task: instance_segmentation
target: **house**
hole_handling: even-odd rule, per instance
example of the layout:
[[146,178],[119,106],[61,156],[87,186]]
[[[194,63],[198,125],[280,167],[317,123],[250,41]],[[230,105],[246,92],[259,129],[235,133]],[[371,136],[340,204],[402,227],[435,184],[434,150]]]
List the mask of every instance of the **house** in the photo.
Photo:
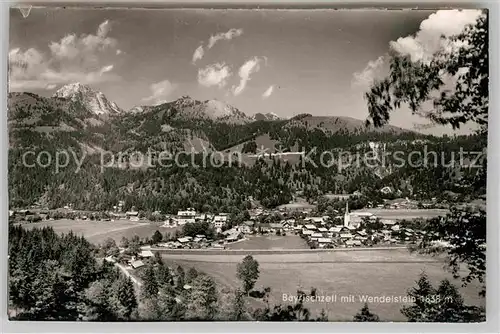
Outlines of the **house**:
[[303,229],[302,232],[303,235],[310,236],[315,233],[311,230],[309,230]]
[[367,236],[367,232],[363,230],[359,231],[357,231],[357,234],[360,236],[365,237]]
[[306,224],[305,227],[306,229],[311,230],[315,230],[318,228],[313,224]]
[[154,254],[149,250],[145,250],[143,249],[138,255],[138,257],[143,258],[149,258],[154,257]]
[[246,220],[248,221],[244,221],[242,224],[249,227],[253,228],[255,224],[255,222],[251,220]]
[[196,221],[205,221],[206,219],[206,214],[198,214],[194,216],[195,220]]
[[193,287],[191,285],[187,284],[186,283],[183,287],[184,290],[189,290]]
[[391,235],[392,231],[385,229],[380,231],[382,234],[382,235],[387,236]]
[[253,233],[253,229],[251,227],[244,224],[240,224],[242,225],[238,226],[238,230],[242,233],[248,234],[252,234]]
[[242,233],[249,234],[253,233],[253,229],[254,223],[253,221],[247,221],[245,222],[244,222],[238,226],[238,230],[242,232]]
[[279,230],[283,229],[283,224],[281,223],[270,223],[269,225],[271,229],[275,230]]
[[315,241],[319,239],[319,238],[323,238],[323,234],[319,233],[314,233],[310,236],[311,240]]
[[177,226],[181,226],[189,223],[191,224],[196,222],[195,218],[190,218],[182,217],[180,218],[173,218],[175,219],[175,223]]
[[183,238],[178,238],[177,241],[182,244],[185,244],[191,241],[191,238],[189,237],[181,237]]
[[345,242],[345,246],[348,247],[353,247],[354,245],[354,240],[346,240]]
[[228,242],[234,242],[238,240],[242,237],[242,234],[240,232],[236,231],[232,231],[232,233],[228,235],[225,239]]
[[217,229],[220,229],[226,225],[228,218],[228,216],[226,215],[221,215],[219,214],[214,217],[212,222],[213,226]]
[[342,228],[343,227],[331,227],[329,230],[330,232],[335,233],[337,234],[341,232]]
[[105,261],[112,263],[116,263],[116,261],[113,256],[109,256],[105,258]]
[[141,260],[133,260],[135,261],[131,261],[130,264],[133,269],[137,269],[145,265],[144,264]]
[[178,241],[174,241],[173,243],[172,241],[172,248],[182,248],[183,246],[183,244]]
[[382,219],[381,222],[384,226],[392,226],[398,223],[394,220],[388,219]]
[[332,239],[330,238],[318,238],[317,242],[318,242],[320,248],[323,248],[331,244],[332,244]]
[[328,232],[328,229],[323,227],[319,227],[321,228],[318,228],[318,231],[322,233],[324,233]]
[[281,221],[282,227],[282,229],[286,231],[289,231],[292,227],[292,225],[287,221],[283,221],[282,223]]
[[323,217],[309,217],[305,219],[308,220],[312,223],[316,224],[320,224],[324,222],[323,219]]
[[354,246],[362,246],[362,244],[361,240],[352,240]]
[[192,208],[187,208],[189,209],[185,210],[178,211],[177,216],[179,218],[196,218],[196,211]]
[[400,225],[398,224],[396,224],[392,226],[391,229],[393,231],[399,231],[400,229]]
[[138,216],[139,212],[137,211],[127,211],[125,214],[126,216],[130,218],[131,217],[133,217]]
[[341,239],[352,239],[353,237],[354,236],[350,233],[341,233],[340,236]]
[[302,225],[298,225],[293,228],[296,232],[301,230],[305,227]]

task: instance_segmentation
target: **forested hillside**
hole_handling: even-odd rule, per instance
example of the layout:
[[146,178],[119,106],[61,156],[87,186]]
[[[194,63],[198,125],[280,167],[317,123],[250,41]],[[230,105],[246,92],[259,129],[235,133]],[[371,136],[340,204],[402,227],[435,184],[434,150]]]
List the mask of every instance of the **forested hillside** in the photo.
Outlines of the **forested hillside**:
[[[327,193],[351,193],[355,191],[378,196],[380,188],[389,187],[395,191],[387,196],[413,196],[419,199],[438,196],[445,190],[471,195],[484,192],[483,176],[478,168],[463,168],[450,164],[420,168],[407,164],[410,152],[434,151],[445,162],[451,161],[450,153],[462,147],[466,151],[481,151],[484,144],[479,136],[451,137],[438,138],[387,125],[381,128],[364,127],[364,121],[343,117],[320,117],[303,114],[290,119],[252,120],[235,108],[208,101],[200,102],[187,97],[168,103],[129,112],[98,113],[85,103],[92,97],[79,98],[43,97],[29,93],[14,93],[9,96],[9,199],[11,207],[24,207],[32,205],[54,208],[72,203],[75,208],[91,210],[108,210],[120,200],[124,200],[127,208],[133,206],[142,210],[161,210],[171,212],[189,206],[202,211],[234,211],[248,208],[254,199],[266,208],[288,203],[298,193],[310,200]],[[164,164],[159,163],[159,152],[184,153]],[[265,154],[298,151],[305,153],[292,157]],[[138,165],[134,158],[137,152],[151,159]],[[376,153],[378,161],[369,165],[364,160],[366,156]],[[407,162],[401,165],[393,155],[398,151]],[[423,162],[426,158],[419,156],[416,161]],[[54,166],[57,158],[62,166]],[[93,90],[84,88],[86,95]],[[256,152],[264,155],[255,157]]]

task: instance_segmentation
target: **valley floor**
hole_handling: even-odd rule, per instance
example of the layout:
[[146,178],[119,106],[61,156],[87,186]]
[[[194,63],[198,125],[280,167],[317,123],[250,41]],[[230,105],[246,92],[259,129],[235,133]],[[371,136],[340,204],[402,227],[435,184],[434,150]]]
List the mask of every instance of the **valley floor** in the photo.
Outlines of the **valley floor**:
[[162,223],[143,221],[136,222],[128,220],[102,221],[94,221],[78,220],[62,219],[60,220],[46,221],[35,223],[25,223],[21,225],[25,228],[29,229],[38,227],[39,228],[50,226],[58,233],[68,233],[71,231],[78,235],[82,235],[91,242],[97,244],[101,243],[108,238],[113,238],[118,244],[123,237],[130,239],[136,234],[141,238],[151,237],[157,229],[164,235],[166,232],[174,234],[177,228],[168,227],[164,227]]
[[[382,321],[405,321],[406,319],[399,311],[405,303],[402,298],[407,295],[407,290],[414,286],[419,274],[425,272],[436,287],[441,279],[447,278],[459,288],[461,283],[444,270],[444,263],[437,259],[410,254],[407,250],[394,248],[381,250],[356,250],[291,254],[258,254],[253,257],[259,262],[260,276],[254,289],[261,290],[265,287],[271,287],[271,304],[287,304],[283,297],[295,296],[298,288],[308,292],[311,287],[317,288],[317,296],[326,296],[324,301],[308,302],[305,306],[318,316],[322,309],[326,310],[330,321],[350,321],[363,305],[362,297],[390,297],[392,301],[369,303],[370,310],[378,314]],[[220,284],[234,289],[239,287],[240,283],[236,276],[236,267],[245,255],[227,255],[173,254],[163,253],[162,257],[169,264],[196,268],[214,277]],[[471,285],[460,290],[467,304],[485,307],[485,300],[478,295],[479,287]],[[261,300],[251,299],[250,306],[262,304]],[[346,297],[353,295],[353,299],[348,301]],[[325,302],[328,295],[332,301]]]

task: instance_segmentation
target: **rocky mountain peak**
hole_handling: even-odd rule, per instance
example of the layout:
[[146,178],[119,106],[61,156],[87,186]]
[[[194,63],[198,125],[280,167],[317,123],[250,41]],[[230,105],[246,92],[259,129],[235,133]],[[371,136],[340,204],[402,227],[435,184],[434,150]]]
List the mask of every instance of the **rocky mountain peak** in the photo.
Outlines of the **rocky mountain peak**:
[[74,102],[78,102],[91,112],[97,115],[105,115],[121,113],[122,111],[115,102],[109,101],[103,93],[93,89],[88,85],[77,82],[65,85],[56,91],[52,97],[70,99]]

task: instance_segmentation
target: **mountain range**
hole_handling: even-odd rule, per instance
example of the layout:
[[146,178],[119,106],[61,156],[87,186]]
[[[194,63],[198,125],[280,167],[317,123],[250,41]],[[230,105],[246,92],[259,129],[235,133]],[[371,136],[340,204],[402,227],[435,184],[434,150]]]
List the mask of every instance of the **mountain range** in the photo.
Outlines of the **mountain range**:
[[153,106],[137,106],[129,110],[122,109],[115,102],[109,101],[103,93],[83,84],[75,83],[63,86],[51,97],[44,97],[31,93],[10,93],[8,107],[9,134],[11,147],[38,146],[50,139],[57,142],[57,138],[63,137],[71,145],[95,149],[145,149],[147,144],[157,149],[185,149],[193,146],[210,147],[221,150],[240,144],[266,134],[274,139],[287,137],[287,146],[293,146],[289,135],[282,132],[298,130],[302,133],[315,133],[319,131],[328,137],[336,134],[387,133],[393,134],[412,133],[412,131],[388,125],[381,128],[366,128],[364,121],[348,117],[299,115],[286,120],[273,113],[257,113],[250,117],[237,108],[219,100],[210,100],[200,101],[187,96],[183,96],[173,101]]
[[[10,93],[8,100],[9,163],[9,204],[13,207],[23,207],[38,204],[56,209],[72,202],[80,209],[103,210],[111,208],[120,200],[125,200],[128,208],[135,207],[142,210],[173,212],[189,206],[201,211],[209,207],[221,212],[230,212],[248,208],[251,197],[267,208],[287,203],[297,194],[313,199],[320,194],[331,192],[351,193],[356,190],[376,195],[381,187],[391,187],[409,196],[413,193],[423,198],[439,195],[443,189],[470,193],[483,191],[481,180],[471,172],[467,188],[457,188],[453,171],[446,169],[394,169],[390,166],[362,167],[347,165],[341,169],[305,164],[300,155],[287,153],[317,150],[309,157],[317,162],[325,158],[322,153],[326,151],[368,152],[372,143],[384,143],[374,146],[407,152],[422,149],[423,142],[438,150],[450,150],[460,146],[472,151],[482,144],[475,138],[450,139],[429,136],[392,126],[378,128],[366,127],[364,121],[348,117],[313,116],[306,113],[287,119],[280,118],[273,114],[258,113],[251,117],[234,107],[218,100],[201,101],[185,96],[173,101],[153,106],[138,106],[126,111],[108,100],[104,94],[83,84],[71,84],[61,88],[50,98],[31,93]],[[231,157],[236,153],[243,153],[242,165],[227,162],[221,168],[209,165],[205,168],[188,164],[186,168],[155,166],[133,167],[132,152],[197,152],[217,150],[225,157]],[[30,167],[24,164],[25,153],[31,151],[30,162],[42,152],[56,154],[71,151],[72,155],[83,159],[81,166],[76,166],[76,159],[69,159],[70,166],[54,173],[54,162],[47,168],[35,164]],[[123,160],[112,164],[103,169],[103,153],[125,153]],[[199,163],[203,156],[182,154],[184,162],[195,158]],[[275,154],[263,155],[262,151]]]

